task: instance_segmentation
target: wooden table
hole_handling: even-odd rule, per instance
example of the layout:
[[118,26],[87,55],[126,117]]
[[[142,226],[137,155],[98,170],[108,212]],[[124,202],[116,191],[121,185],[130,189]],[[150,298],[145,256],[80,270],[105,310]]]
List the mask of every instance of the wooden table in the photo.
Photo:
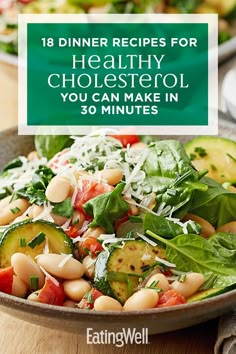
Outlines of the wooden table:
[[[127,345],[122,348],[117,348],[112,345],[90,345],[86,343],[86,337],[36,326],[11,317],[0,312],[0,353],[9,354],[51,353],[56,354],[94,354],[108,354],[113,353],[128,354],[137,353],[148,354],[152,353],[159,354],[213,354],[217,331],[217,320],[211,321],[207,323],[183,330],[167,334],[156,335],[150,337],[150,344],[145,346],[141,345]],[[17,70],[0,62],[0,130],[10,127],[17,124]],[[236,64],[236,56],[220,67],[219,76],[220,88],[225,72],[230,68]]]

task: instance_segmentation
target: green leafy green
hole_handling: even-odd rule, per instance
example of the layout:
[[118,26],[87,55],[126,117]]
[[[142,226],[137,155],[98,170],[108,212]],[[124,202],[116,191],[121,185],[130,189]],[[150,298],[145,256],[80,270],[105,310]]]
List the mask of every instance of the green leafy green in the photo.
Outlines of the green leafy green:
[[220,184],[208,177],[204,177],[202,180],[209,188],[205,191],[196,190],[191,201],[190,212],[199,216],[205,219],[217,228],[224,224],[229,222],[235,220],[236,210],[236,193],[231,192],[222,187]]
[[[153,213],[145,213],[144,220],[144,231],[145,233],[148,229],[155,233],[165,238],[170,239],[171,239],[179,235],[184,233],[183,228],[183,227],[176,223],[162,216],[151,214]],[[189,233],[195,233],[199,234],[201,230],[201,226],[194,222],[190,222],[192,223],[188,223],[186,227]]]
[[234,264],[225,263],[225,259],[221,256],[214,246],[205,239],[203,237],[192,234],[184,235],[179,235],[171,240],[167,240],[148,230],[147,234],[166,245],[166,254],[167,260],[176,265],[176,269],[180,271],[187,272],[191,271],[201,273],[204,275],[206,280],[212,277],[212,273],[218,275],[211,286],[214,288],[236,284],[236,268]]
[[48,184],[54,176],[54,174],[51,169],[46,166],[42,165],[34,172],[32,179],[33,180],[24,187],[16,191],[16,195],[20,197],[27,198],[31,204],[33,204],[42,205],[46,200],[45,192]]
[[172,209],[172,213],[177,211],[179,212],[174,215],[180,218],[185,215],[188,210],[193,191],[197,190],[206,191],[209,187],[200,181],[199,181],[202,177],[202,172],[197,172],[193,167],[190,160],[185,151],[184,147],[180,142],[173,140],[168,140],[164,141],[159,141],[149,145],[149,152],[142,168],[146,173],[147,176],[144,183],[143,188],[144,193],[148,194],[152,192],[156,193],[157,197],[157,206],[163,204]]
[[55,204],[55,205],[52,210],[52,211],[54,214],[70,218],[73,215],[74,209],[72,205],[72,203],[71,198],[68,198],[63,201],[59,203]]
[[69,147],[72,145],[73,141],[68,135],[36,135],[35,138],[35,147],[40,156],[46,157],[47,159],[51,159],[56,154],[62,150],[67,147]]
[[114,233],[114,227],[113,225],[116,220],[124,216],[129,210],[129,206],[127,202],[123,199],[121,194],[125,186],[125,183],[121,183],[116,186],[114,190],[103,194],[90,200],[83,205],[83,207],[86,213],[94,217],[93,221],[90,223],[89,227],[94,227],[99,226],[103,228],[107,233]]
[[226,263],[236,264],[236,234],[230,233],[219,232],[209,237],[208,242],[216,249],[220,256],[224,258]]
[[8,164],[4,166],[3,170],[4,172],[14,168],[21,167],[23,164],[22,160],[19,158],[15,158],[17,159],[14,159],[7,163]]

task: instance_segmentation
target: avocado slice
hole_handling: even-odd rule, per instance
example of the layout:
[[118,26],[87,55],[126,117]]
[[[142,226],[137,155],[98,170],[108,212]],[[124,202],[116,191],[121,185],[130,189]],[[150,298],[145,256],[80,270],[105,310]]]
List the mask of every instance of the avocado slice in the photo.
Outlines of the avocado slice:
[[206,169],[209,171],[207,175],[208,176],[220,183],[228,182],[232,183],[232,184],[236,182],[236,142],[232,140],[226,138],[211,136],[200,136],[202,137],[197,137],[190,141],[185,145],[186,152],[192,161],[192,163],[197,170],[202,170]]

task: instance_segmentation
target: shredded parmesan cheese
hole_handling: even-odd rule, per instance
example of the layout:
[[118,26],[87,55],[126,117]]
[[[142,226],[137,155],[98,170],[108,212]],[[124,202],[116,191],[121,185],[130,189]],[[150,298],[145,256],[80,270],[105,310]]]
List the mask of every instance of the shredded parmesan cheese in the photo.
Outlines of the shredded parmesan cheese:
[[176,267],[176,265],[167,261],[168,260],[165,260],[157,256],[155,258],[156,261],[161,263],[167,266],[167,267],[174,268]]
[[64,255],[64,259],[58,264],[58,267],[61,268],[70,260],[73,255],[71,254],[65,254],[67,255],[63,254]]
[[59,286],[59,282],[53,277],[41,266],[40,267],[40,268],[47,278],[51,280],[54,284],[54,285]]
[[149,239],[149,238],[144,235],[140,233],[137,233],[137,235],[152,246],[155,247],[157,244],[153,241]]

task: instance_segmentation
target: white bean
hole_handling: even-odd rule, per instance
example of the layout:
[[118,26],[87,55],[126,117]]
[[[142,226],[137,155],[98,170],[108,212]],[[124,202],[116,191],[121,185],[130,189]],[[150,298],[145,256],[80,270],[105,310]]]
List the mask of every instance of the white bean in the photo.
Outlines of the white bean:
[[68,298],[75,301],[79,301],[82,299],[86,292],[90,290],[91,289],[91,285],[85,280],[81,278],[82,279],[72,280],[65,280],[63,284],[65,293]]
[[28,209],[29,205],[28,201],[25,199],[17,199],[12,202],[8,204],[7,204],[2,208],[0,210],[0,225],[6,225],[10,223],[15,220],[15,219],[21,215]]
[[30,162],[31,161],[35,159],[39,159],[40,157],[37,151],[33,150],[35,151],[31,151],[27,156],[27,158]]
[[77,260],[71,257],[69,260],[67,260],[65,264],[61,264],[67,255],[62,255],[50,253],[48,254],[42,254],[37,257],[37,261],[38,265],[43,267],[47,272],[54,276],[56,276],[65,279],[78,279],[82,277],[85,271],[85,267]]
[[124,311],[134,310],[143,310],[151,308],[154,308],[158,302],[159,297],[157,291],[156,291],[152,289],[141,289],[133,294],[130,298],[128,298],[123,307]]
[[123,172],[119,169],[106,169],[99,171],[94,174],[98,177],[106,181],[109,185],[113,186],[117,184],[122,180],[123,176]]
[[39,290],[37,291],[36,291],[30,294],[27,298],[27,300],[33,301],[36,302],[41,302],[39,298],[39,294],[40,290]]
[[108,296],[102,295],[95,300],[94,305],[94,310],[97,311],[122,311],[122,306],[117,300],[113,298]]
[[154,287],[163,289],[162,290],[162,291],[166,291],[168,290],[170,286],[168,281],[166,277],[163,274],[159,273],[152,276],[151,277],[146,284],[146,287],[150,287],[153,282],[157,282],[157,283]]
[[95,263],[94,259],[90,256],[89,255],[87,256],[83,259],[82,264],[84,265],[85,269],[85,274],[89,279],[93,279],[94,278],[95,268]]
[[173,288],[180,294],[184,297],[187,298],[189,297],[198,291],[198,290],[205,281],[205,279],[203,275],[199,273],[195,273],[193,272],[187,274],[185,280],[182,282],[181,282],[177,280],[172,283],[171,286]]
[[71,185],[69,180],[64,177],[60,176],[56,175],[58,176],[53,177],[49,184],[48,185],[45,194],[47,198],[50,202],[58,203],[64,201],[68,196],[70,192],[70,189]]
[[11,265],[13,266],[15,274],[26,284],[28,290],[29,288],[30,290],[30,277],[33,276],[38,276],[39,278],[39,288],[43,287],[45,281],[45,277],[43,273],[37,264],[32,258],[31,256],[26,255],[22,253],[16,253],[12,255],[11,260]]
[[14,275],[13,276],[12,294],[12,295],[23,298],[26,296],[27,291],[27,287],[23,280],[21,280],[18,276]]
[[104,233],[104,229],[101,228],[101,227],[98,227],[94,228],[88,228],[86,232],[84,233],[82,237],[84,238],[88,237],[92,237],[97,238],[102,234]]

